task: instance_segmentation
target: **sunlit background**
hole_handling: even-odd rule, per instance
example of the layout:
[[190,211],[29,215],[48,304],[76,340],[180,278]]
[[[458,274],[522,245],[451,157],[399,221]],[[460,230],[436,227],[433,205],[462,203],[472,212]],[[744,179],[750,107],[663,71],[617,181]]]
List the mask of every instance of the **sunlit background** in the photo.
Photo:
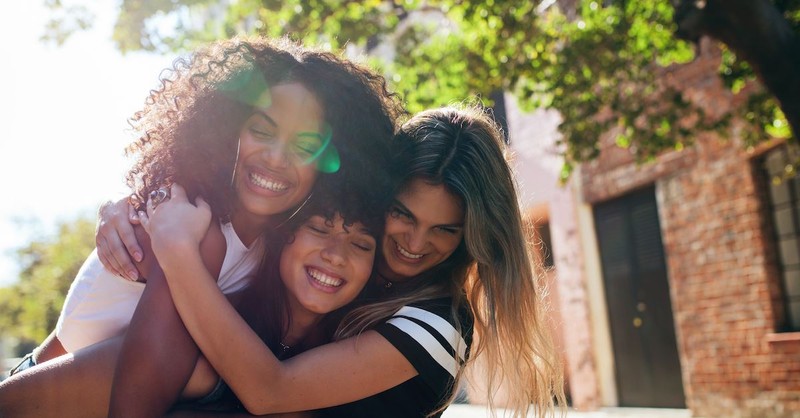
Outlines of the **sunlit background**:
[[97,15],[93,29],[77,33],[61,47],[41,42],[48,11],[41,1],[7,2],[0,13],[0,45],[2,92],[0,96],[0,187],[0,286],[16,281],[18,269],[13,257],[14,251],[35,237],[50,233],[58,220],[72,219],[80,214],[93,213],[102,200],[123,194],[125,189],[123,177],[128,164],[123,155],[124,146],[130,139],[126,119],[140,107],[149,89],[156,85],[158,75],[175,57],[140,53],[122,54],[112,47],[111,34],[116,2],[94,2],[90,9]]

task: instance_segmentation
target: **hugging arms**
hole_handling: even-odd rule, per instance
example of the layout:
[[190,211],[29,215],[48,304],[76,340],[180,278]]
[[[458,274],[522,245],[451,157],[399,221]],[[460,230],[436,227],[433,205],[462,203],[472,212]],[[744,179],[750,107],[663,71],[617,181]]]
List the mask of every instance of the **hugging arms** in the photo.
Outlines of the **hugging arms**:
[[[375,268],[360,302],[339,313],[318,341],[333,340],[283,361],[278,359],[288,329],[284,316],[270,327],[262,308],[275,303],[257,303],[276,293],[249,290],[251,309],[234,309],[198,252],[197,234],[190,239],[174,233],[154,246],[167,278],[150,277],[144,293],[158,295],[158,303],[139,303],[154,319],[132,322],[125,338],[160,334],[172,326],[186,327],[181,340],[197,346],[248,412],[261,413],[326,408],[317,412],[324,416],[438,416],[454,395],[466,363],[477,355],[484,355],[490,367],[512,383],[511,408],[521,416],[535,403],[541,415],[552,409],[554,395],[562,395],[556,360],[541,317],[539,271],[532,267],[502,135],[490,117],[480,109],[435,109],[409,119],[389,143],[394,121],[374,123],[355,122],[337,127],[354,110],[386,109],[385,101],[369,97],[347,105],[327,105],[337,97],[331,87],[340,86],[351,91],[353,84],[325,78],[330,70],[299,85],[271,76],[279,59],[272,57],[265,75],[268,95],[245,95],[247,107],[231,133],[217,136],[230,138],[220,160],[219,198],[206,195],[217,190],[209,185],[187,187],[189,199],[164,202],[152,213],[157,226],[158,210],[180,205],[187,210],[198,194],[206,197],[214,220],[228,213],[246,215],[230,219],[240,245],[273,242],[252,231],[271,231],[291,216],[311,190],[340,191],[333,182],[348,170],[370,180],[379,172],[366,166],[374,157],[352,158],[377,141],[348,144],[336,138],[379,138],[368,127],[380,125],[387,139],[383,158],[402,168],[393,182],[372,186],[373,195],[357,201],[380,207],[380,192],[393,194],[392,204],[378,210],[385,225],[375,244]],[[192,357],[180,355],[177,343],[166,347],[149,340],[123,353],[139,360],[117,362],[108,341],[76,352],[74,357],[38,366],[0,385],[0,406],[7,411],[21,406],[16,397],[28,379],[50,380],[56,388],[88,376],[110,387],[110,377],[97,377],[103,367],[111,367],[115,392],[74,389],[84,413],[94,402],[126,401],[140,407],[168,408],[189,380],[191,369],[174,373],[181,379],[161,378],[162,365]],[[307,282],[338,289],[341,277],[312,269]],[[277,284],[276,275],[259,269],[250,285]],[[299,198],[282,201],[304,177],[311,179],[309,188],[292,195]],[[118,392],[117,380],[141,376],[128,392]],[[251,74],[231,84],[251,87],[262,82]],[[219,128],[219,118],[209,119],[203,129]],[[258,45],[244,44],[242,53],[259,52]],[[318,55],[302,57],[301,62],[318,62]],[[294,97],[300,110],[287,112]],[[72,370],[74,380],[62,380],[66,370]],[[472,346],[473,329],[482,337]],[[354,135],[336,135],[346,128]],[[335,154],[323,146],[333,143]],[[294,115],[302,115],[301,121],[291,122]],[[48,398],[39,398],[40,405],[47,405]],[[338,159],[341,170],[332,171]],[[120,407],[120,414],[134,410]]]

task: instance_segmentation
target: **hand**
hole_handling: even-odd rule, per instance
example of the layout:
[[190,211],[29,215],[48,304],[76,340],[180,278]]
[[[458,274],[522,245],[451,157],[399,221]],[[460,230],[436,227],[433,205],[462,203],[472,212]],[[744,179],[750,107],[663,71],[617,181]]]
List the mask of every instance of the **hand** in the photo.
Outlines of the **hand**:
[[146,213],[141,211],[137,214],[141,223],[150,236],[152,248],[159,262],[164,266],[166,260],[179,259],[187,249],[194,249],[199,251],[199,245],[208,230],[211,220],[211,211],[209,206],[199,195],[193,204],[189,201],[183,188],[179,185],[173,184],[170,189],[170,196],[157,203],[148,200]]
[[115,202],[108,201],[101,206],[98,211],[98,220],[95,239],[98,255],[101,262],[106,268],[115,274],[133,281],[139,280],[140,275],[133,262],[141,262],[143,258],[143,251],[134,233],[133,225],[138,224],[140,219],[126,197]]

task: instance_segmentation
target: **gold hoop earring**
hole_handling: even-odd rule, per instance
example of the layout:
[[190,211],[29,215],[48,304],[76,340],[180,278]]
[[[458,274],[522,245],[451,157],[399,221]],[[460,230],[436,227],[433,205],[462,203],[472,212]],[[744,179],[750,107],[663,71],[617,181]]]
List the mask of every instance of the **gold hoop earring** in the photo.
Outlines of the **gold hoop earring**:
[[314,193],[312,191],[306,198],[297,208],[297,209],[293,211],[291,215],[288,216],[288,217],[275,227],[276,229],[281,227],[294,217],[308,202]]
[[235,191],[235,184],[236,172],[238,165],[238,161],[240,154],[240,147],[241,141],[240,137],[238,138],[237,139],[237,145],[235,157],[233,167],[230,184],[231,189]]

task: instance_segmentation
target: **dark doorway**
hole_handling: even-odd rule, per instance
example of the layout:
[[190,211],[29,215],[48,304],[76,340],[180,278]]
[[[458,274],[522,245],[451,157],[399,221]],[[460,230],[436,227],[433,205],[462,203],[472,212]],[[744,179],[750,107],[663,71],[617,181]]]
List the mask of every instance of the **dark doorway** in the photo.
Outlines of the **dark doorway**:
[[650,187],[598,205],[593,208],[613,345],[617,386],[620,406],[685,408],[685,402],[670,299],[669,287],[654,190]]

